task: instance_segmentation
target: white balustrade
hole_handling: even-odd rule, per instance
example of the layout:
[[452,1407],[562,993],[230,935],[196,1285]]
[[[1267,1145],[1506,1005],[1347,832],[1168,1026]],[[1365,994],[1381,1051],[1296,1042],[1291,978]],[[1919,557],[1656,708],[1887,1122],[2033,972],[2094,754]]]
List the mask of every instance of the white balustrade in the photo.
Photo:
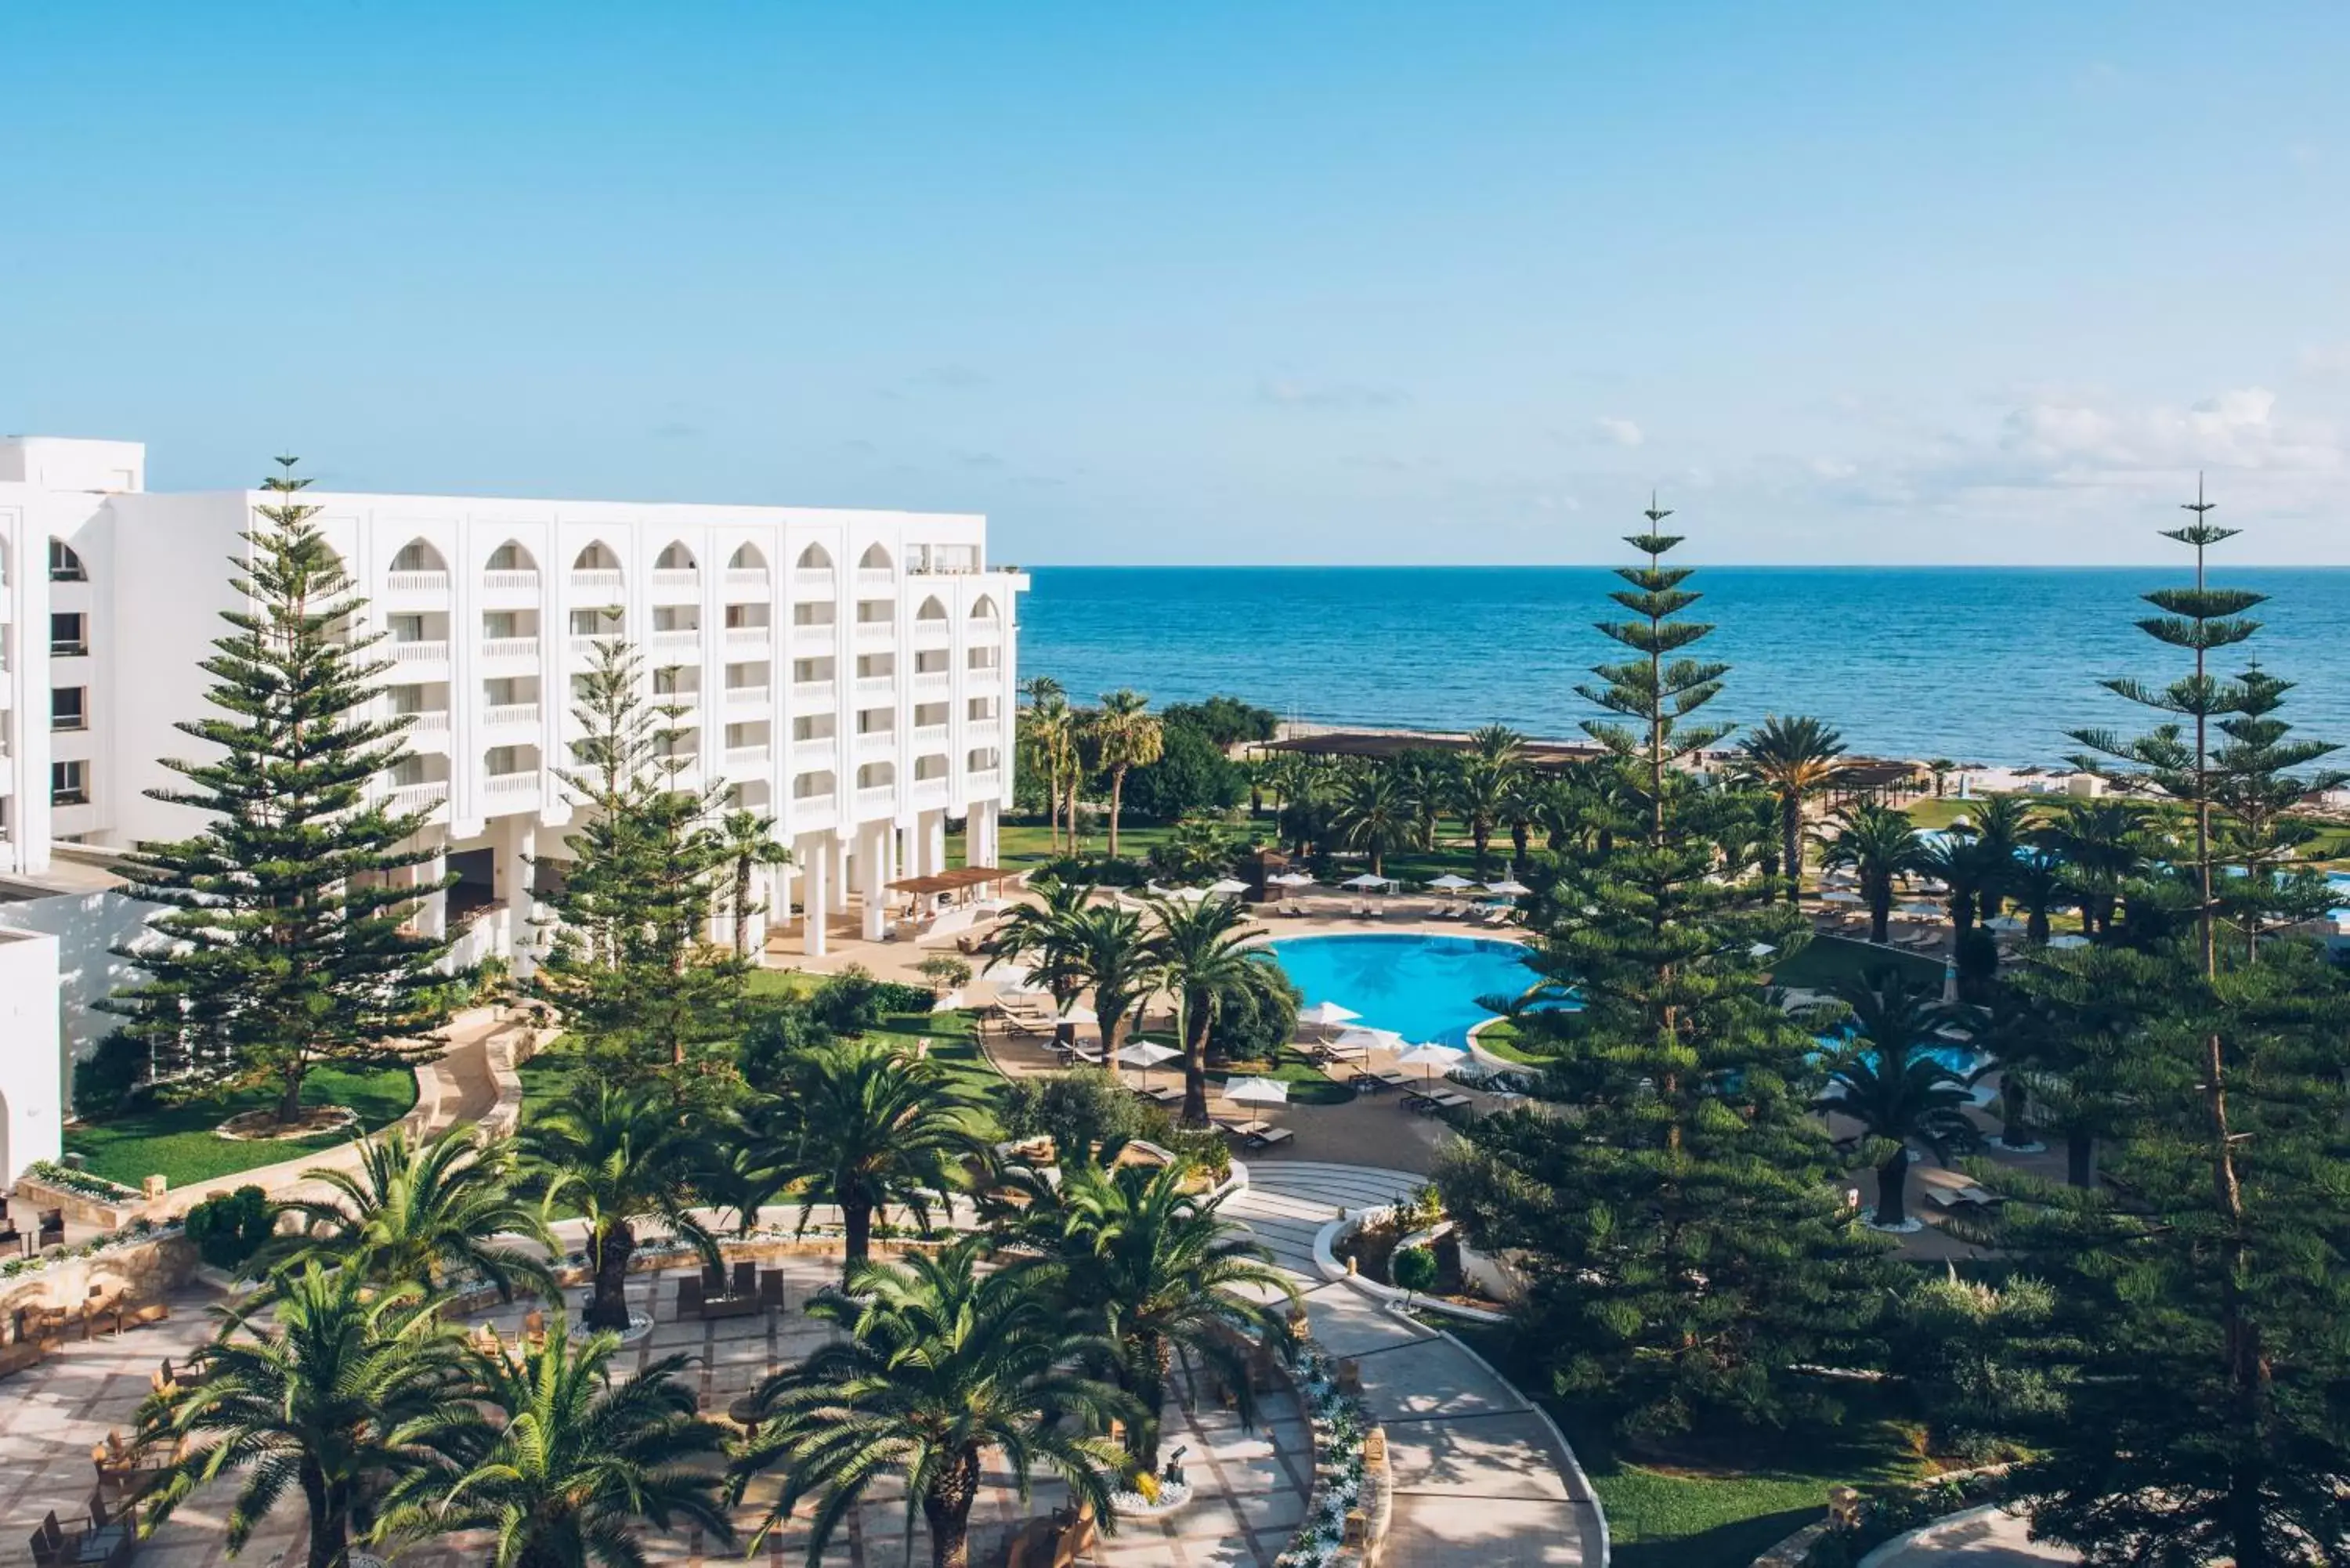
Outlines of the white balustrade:
[[488,705],[483,711],[484,725],[494,728],[537,725],[540,718],[540,705],[535,701]]
[[570,585],[575,594],[608,593],[617,596],[624,590],[624,574],[617,569],[574,570],[570,575]]
[[451,576],[444,570],[395,571],[389,572],[387,578],[388,591],[394,593],[436,594],[448,592]]
[[486,660],[536,660],[539,655],[539,639],[532,636],[488,639],[478,644],[481,655]]

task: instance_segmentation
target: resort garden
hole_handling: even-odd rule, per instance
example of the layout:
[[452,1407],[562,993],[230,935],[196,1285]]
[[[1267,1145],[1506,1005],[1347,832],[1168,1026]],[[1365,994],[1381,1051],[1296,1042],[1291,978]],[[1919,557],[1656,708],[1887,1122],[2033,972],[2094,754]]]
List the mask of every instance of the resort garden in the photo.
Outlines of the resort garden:
[[[2342,1560],[2350,1454],[2345,1019],[2341,977],[2306,930],[2333,901],[2302,802],[2333,779],[2285,718],[2289,690],[2244,656],[2258,597],[2206,583],[2207,518],[2171,535],[2195,555],[2194,585],[2148,594],[2160,678],[2107,684],[2152,713],[2145,732],[2079,734],[2105,794],[1899,806],[1856,786],[1832,724],[1789,716],[1737,734],[1707,716],[1732,671],[1700,656],[1700,594],[1653,510],[1602,628],[1622,652],[1590,673],[1590,754],[1559,757],[1500,727],[1367,759],[1243,753],[1273,737],[1272,715],[1230,700],[1157,711],[1126,691],[1087,711],[1039,679],[1019,720],[1033,826],[1003,832],[1004,860],[1036,859],[1031,889],[941,989],[1020,971],[1062,1021],[1083,1010],[1105,1055],[1155,1044],[1183,1092],[1164,1108],[1125,1092],[1113,1068],[1002,1075],[969,1009],[859,971],[823,978],[763,970],[717,933],[763,824],[679,784],[630,651],[612,645],[583,697],[572,788],[584,810],[551,960],[513,996],[560,1032],[530,1064],[515,1136],[392,1137],[229,1263],[244,1293],[189,1380],[160,1387],[144,1414],[160,1517],[212,1488],[240,1488],[231,1542],[300,1494],[314,1568],[435,1538],[494,1541],[499,1563],[627,1564],[653,1532],[754,1549],[798,1506],[809,1562],[867,1495],[903,1495],[938,1563],[964,1562],[982,1471],[1055,1477],[1104,1530],[1174,1483],[1160,1438],[1180,1382],[1251,1406],[1299,1346],[1293,1278],[1222,1210],[1232,1152],[1209,1107],[1220,1076],[1261,1075],[1345,1116],[1355,1085],[1297,1049],[1301,997],[1234,897],[1168,889],[1262,870],[1266,848],[1304,876],[1500,886],[1525,971],[1482,1039],[1524,1092],[1459,1109],[1430,1168],[1432,1212],[1515,1281],[1503,1321],[1453,1326],[1557,1419],[1592,1474],[1627,1564],[1737,1564],[1821,1511],[1833,1485],[1866,1486],[1809,1560],[1843,1563],[1922,1508],[1917,1482],[1964,1473],[2089,1561],[2284,1564]],[[183,770],[220,826],[140,862],[180,947],[118,1004],[153,1066],[124,1091],[150,1115],[254,1096],[298,1128],[326,1074],[373,1064],[468,999],[404,922],[420,893],[398,846],[412,827],[362,795],[400,738],[364,714],[363,660],[298,504],[263,535],[259,618],[223,639],[214,738],[232,759],[276,755],[287,794],[262,807],[229,763]],[[836,1248],[839,1273],[802,1306],[823,1342],[720,1413],[703,1407],[684,1359],[615,1365],[649,1317],[629,1282],[650,1267],[716,1267],[731,1246],[806,1231]],[[1964,1172],[1933,1258],[1915,1251],[1919,1162]],[[481,1343],[465,1317],[505,1297],[544,1303],[522,1344]],[[263,856],[315,868],[270,892],[223,869]],[[292,734],[274,704],[295,685],[337,694]],[[2046,1143],[2062,1158],[2054,1174],[2016,1158]],[[1295,1562],[1336,1554],[1310,1528]]]

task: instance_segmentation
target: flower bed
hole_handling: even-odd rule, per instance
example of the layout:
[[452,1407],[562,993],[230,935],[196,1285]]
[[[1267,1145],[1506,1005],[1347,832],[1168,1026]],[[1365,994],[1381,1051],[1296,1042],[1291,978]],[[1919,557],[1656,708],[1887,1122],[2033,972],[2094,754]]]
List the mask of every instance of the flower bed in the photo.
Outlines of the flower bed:
[[1850,1520],[1831,1520],[1801,1560],[1803,1568],[1851,1568],[1876,1547],[1936,1520],[1999,1500],[2007,1490],[2005,1465],[1950,1473],[1917,1485],[1892,1487],[1865,1492]]
[[1296,1388],[1314,1439],[1315,1464],[1304,1521],[1289,1545],[1276,1560],[1277,1568],[1335,1568],[1366,1560],[1362,1547],[1347,1545],[1347,1518],[1359,1502],[1378,1505],[1366,1508],[1365,1543],[1374,1542],[1384,1534],[1387,1499],[1383,1478],[1375,1477],[1365,1449],[1374,1428],[1358,1397],[1339,1390],[1329,1356],[1310,1345],[1296,1373]]
[[33,1163],[25,1173],[47,1186],[74,1193],[110,1205],[139,1202],[144,1195],[139,1190],[95,1174],[43,1159]]

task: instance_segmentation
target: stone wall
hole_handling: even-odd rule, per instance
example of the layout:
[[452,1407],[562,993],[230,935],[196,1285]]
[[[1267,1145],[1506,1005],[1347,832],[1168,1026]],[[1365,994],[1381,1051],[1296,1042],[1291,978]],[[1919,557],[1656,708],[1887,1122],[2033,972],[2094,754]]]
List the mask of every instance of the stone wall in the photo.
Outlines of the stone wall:
[[109,1248],[92,1256],[67,1255],[54,1259],[43,1268],[0,1279],[0,1343],[15,1343],[22,1314],[44,1312],[77,1313],[94,1299],[137,1306],[159,1302],[192,1278],[198,1262],[195,1247],[174,1231],[148,1240]]

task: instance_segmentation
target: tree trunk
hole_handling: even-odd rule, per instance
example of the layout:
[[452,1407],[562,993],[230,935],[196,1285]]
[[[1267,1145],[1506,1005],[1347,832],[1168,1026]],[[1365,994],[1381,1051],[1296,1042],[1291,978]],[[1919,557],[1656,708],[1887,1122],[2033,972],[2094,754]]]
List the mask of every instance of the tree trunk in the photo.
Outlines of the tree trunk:
[[1888,941],[1891,893],[1889,887],[1872,888],[1869,895],[1871,922],[1871,940],[1883,945]]
[[1878,1199],[1874,1222],[1880,1228],[1897,1227],[1906,1222],[1906,1182],[1911,1157],[1904,1145],[1887,1160],[1877,1168]]
[[315,1462],[305,1459],[299,1467],[299,1480],[310,1514],[307,1568],[344,1568],[348,1548],[347,1506],[338,1498]]
[[976,1449],[966,1449],[931,1486],[922,1498],[922,1511],[931,1537],[931,1559],[934,1568],[970,1568],[968,1532],[969,1517],[975,1500],[980,1471]]
[[289,1125],[298,1120],[301,1114],[301,1097],[306,1064],[298,1055],[281,1074],[281,1094],[276,1115],[276,1121],[281,1125]]
[[591,1234],[592,1297],[586,1319],[588,1328],[626,1331],[629,1322],[625,1293],[628,1266],[634,1249],[634,1231],[625,1221],[615,1224],[599,1239]]
[[2095,1187],[2098,1181],[2095,1140],[2093,1135],[2076,1132],[2066,1134],[2067,1184],[2078,1189],[2090,1189]]
[[1135,1386],[1128,1389],[1141,1407],[1141,1417],[1129,1428],[1128,1450],[1140,1471],[1156,1476],[1159,1469],[1162,1430],[1162,1416],[1168,1376],[1171,1364],[1171,1347],[1161,1335],[1143,1335],[1138,1349]]
[[1205,1005],[1199,1008],[1200,1017],[1193,1019],[1187,1017],[1184,1047],[1185,1094],[1180,1118],[1181,1125],[1186,1128],[1203,1129],[1210,1126],[1207,1106],[1205,1052],[1208,1032]]
[[2028,913],[2026,938],[2033,945],[2046,946],[2051,935],[2049,910],[2044,905],[2034,905]]
[[841,1204],[845,1236],[845,1257],[844,1278],[847,1269],[866,1261],[869,1254],[873,1214],[870,1204],[860,1203]]
[[1122,807],[1122,785],[1128,769],[1122,764],[1111,769],[1112,805],[1108,832],[1107,853],[1109,857],[1115,859],[1118,853],[1120,821]]
[[749,909],[752,877],[750,864],[746,861],[738,867],[735,881],[733,905],[735,920],[734,945],[737,960],[747,961],[749,948]]
[[2023,1125],[2028,1107],[2028,1095],[2022,1084],[2011,1073],[2002,1073],[2000,1095],[2002,1129],[2000,1142],[2008,1147],[2019,1147],[2033,1142],[2029,1129]]
[[1530,826],[1522,822],[1513,822],[1510,829],[1513,845],[1512,870],[1513,877],[1523,879],[1530,866]]
[[1787,879],[1787,899],[1792,904],[1800,904],[1803,886],[1804,862],[1802,837],[1803,813],[1801,795],[1790,794],[1782,802],[1782,856]]
[[1476,867],[1482,877],[1487,867],[1492,825],[1480,821],[1471,823]]

